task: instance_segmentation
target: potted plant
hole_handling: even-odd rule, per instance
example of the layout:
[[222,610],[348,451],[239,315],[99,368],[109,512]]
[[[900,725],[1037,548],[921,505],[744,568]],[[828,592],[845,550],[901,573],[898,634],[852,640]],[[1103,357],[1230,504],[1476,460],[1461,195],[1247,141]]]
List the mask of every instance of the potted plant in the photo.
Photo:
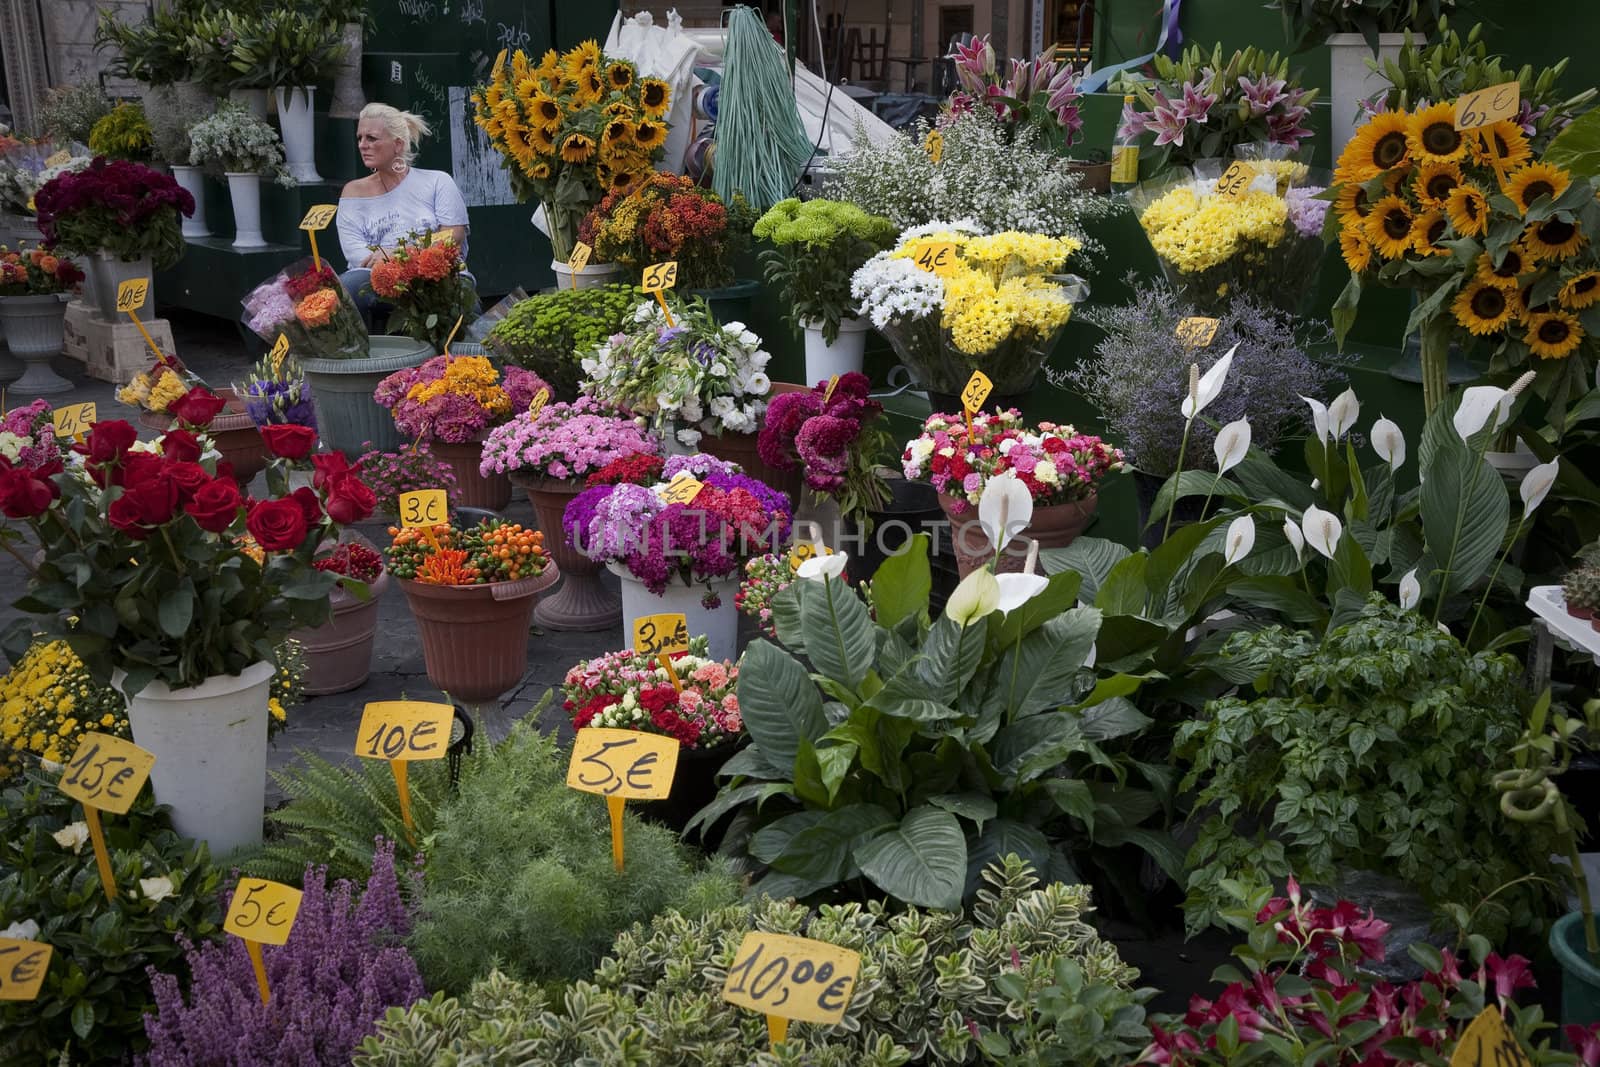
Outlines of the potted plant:
[[428,677],[434,686],[455,699],[475,704],[495,698],[521,681],[528,663],[528,630],[536,597],[559,578],[559,570],[542,547],[543,534],[493,518],[464,529],[448,526],[391,528],[392,543],[385,553],[386,564],[399,583],[418,625]]
[[142,107],[137,103],[120,102],[108,114],[97,121],[89,136],[88,147],[97,156],[150,164],[154,157],[153,131]]
[[100,10],[96,24],[94,39],[96,52],[112,51],[105,64],[106,72],[119,80],[137,82],[153,88],[164,88],[188,82],[193,74],[193,67],[189,57],[187,39],[192,27],[195,4],[181,4],[152,10],[144,21],[132,24],[122,22],[111,9]]
[[74,385],[54,372],[50,362],[62,351],[66,303],[85,277],[71,260],[37,248],[25,251],[13,251],[0,244],[0,331],[11,354],[24,364],[23,375],[7,387],[13,393],[28,396],[50,395],[70,391]]
[[1562,594],[1566,609],[1573,617],[1592,623],[1600,606],[1600,568],[1592,565],[1582,565],[1568,572],[1562,580]]
[[720,322],[750,318],[750,298],[759,287],[754,281],[737,281],[733,262],[748,244],[756,215],[741,195],[726,203],[717,194],[682,175],[652,172],[643,181],[610,192],[583,217],[577,238],[590,245],[603,260],[618,264],[632,281],[654,263],[672,261],[678,264],[676,289],[690,296],[703,296]]
[[[136,163],[97,158],[80,170],[65,170],[41,186],[35,196],[39,228],[48,245],[92,263],[90,281],[98,317],[109,322],[124,319],[115,310],[116,292],[122,280],[153,279],[152,269],[168,269],[182,256],[185,247],[181,232],[181,218],[194,214],[194,198],[167,176]],[[154,317],[155,294],[150,292],[138,315],[145,320]]]
[[[836,502],[836,512],[865,533],[871,530],[870,514],[884,507],[891,493],[877,466],[895,447],[881,423],[882,405],[869,397],[870,381],[858,372],[846,372],[834,380],[823,380],[811,389],[782,392],[771,399],[758,440],[758,452],[767,469],[789,473],[794,484],[790,495],[797,501],[799,518],[808,519],[822,496]],[[841,533],[834,523],[823,518],[824,540],[836,546]]]
[[[362,686],[370,675],[372,651],[380,600],[389,584],[381,555],[360,535],[346,534],[346,539],[314,561],[313,567],[339,577],[330,596],[331,619],[320,626],[295,632],[294,636],[303,646],[307,667],[304,691],[309,696],[344,692]],[[365,586],[365,596],[358,595],[346,586],[347,579]]]
[[476,317],[478,301],[458,245],[451,238],[436,239],[433,233],[410,233],[393,253],[387,252],[371,269],[370,285],[375,295],[391,305],[389,332],[401,334],[429,345],[434,352],[444,351],[459,323],[466,324]]
[[324,0],[322,7],[323,14],[340,26],[341,55],[331,67],[332,93],[328,112],[329,118],[356,119],[366,102],[361,86],[361,68],[365,35],[372,28],[373,20],[367,0]]
[[[554,255],[552,264],[560,288],[572,287],[572,275],[567,265],[583,216],[609,192],[629,188],[648,175],[663,154],[671,99],[667,82],[642,75],[632,61],[604,56],[591,39],[561,55],[551,52],[537,63],[520,50],[498,59],[486,84],[472,92],[476,121],[499,152],[519,201],[540,199]],[[587,267],[578,284],[603,284],[613,272]]]
[[[980,108],[991,110],[1009,134],[1024,126],[1037,130],[1040,145],[1065,156],[1077,141],[1083,124],[1078,105],[1081,98],[1082,75],[1071,63],[1056,59],[1054,47],[1038,55],[1030,62],[1012,62],[1005,77],[1001,76],[995,53],[987,35],[956,47],[951,57],[959,86],[946,101],[943,115],[953,118]],[[1103,175],[1086,176],[1086,185],[1098,192],[1109,191],[1109,163],[1105,163]],[[935,143],[942,154],[942,133]]]
[[621,599],[598,579],[600,561],[568,544],[561,520],[568,503],[586,488],[588,478],[620,461],[637,462],[639,458],[654,457],[660,449],[656,439],[634,420],[614,415],[597,400],[581,396],[575,403],[548,403],[535,415],[524,406],[506,423],[491,431],[483,446],[481,472],[505,476],[524,490],[535,511],[539,528],[550,533],[546,548],[559,564],[563,580],[559,589],[536,606],[535,618],[542,627],[563,630],[594,630],[615,627],[621,619]]
[[550,385],[553,400],[571,401],[579,398],[579,383],[583,375],[581,359],[612,335],[622,331],[631,321],[632,313],[644,296],[636,286],[613,284],[579,289],[558,289],[536,294],[516,303],[485,337],[484,347],[499,359],[531,370]]
[[289,176],[302,184],[322,181],[315,164],[314,98],[316,84],[323,81],[345,53],[341,25],[326,11],[306,11],[286,5],[254,16],[234,19],[237,35],[232,48],[232,66],[257,87],[274,92]]
[[400,517],[399,497],[402,493],[426,489],[441,489],[447,494],[447,500],[452,510],[457,502],[454,468],[436,457],[427,442],[409,442],[392,453],[368,447],[359,457],[358,463],[363,479],[374,491],[377,498],[377,513],[396,523]]
[[[40,240],[41,234],[37,224],[35,196],[44,184],[61,174],[86,168],[92,158],[81,144],[62,146],[51,140],[31,142],[8,137],[0,140],[0,243],[20,246],[20,242]],[[59,160],[63,146],[68,153],[67,159],[51,164],[52,159]]]
[[266,241],[261,229],[260,180],[263,176],[272,178],[282,185],[294,186],[294,180],[283,167],[282,145],[276,132],[263,120],[255,117],[242,104],[223,100],[212,115],[191,127],[191,163],[227,178],[233,208],[235,227],[234,249],[265,248]]
[[148,112],[156,158],[166,162],[175,181],[194,198],[196,209],[193,215],[182,220],[182,232],[185,239],[205,237],[211,235],[205,220],[204,200],[205,190],[204,169],[191,163],[192,153],[191,128],[204,118],[214,113],[216,101],[196,85],[190,85],[180,92],[176,88],[163,90]]
[[[775,550],[787,542],[792,508],[780,492],[742,473],[737,466],[709,456],[671,456],[661,463],[620,461],[604,476],[631,479],[592,486],[568,502],[561,524],[570,546],[605,565],[622,579],[622,615],[625,633],[630,620],[646,615],[681,612],[685,615],[690,636],[705,635],[709,641],[709,655],[716,659],[736,658],[738,612],[733,599],[745,559]],[[689,503],[668,503],[664,497],[667,484],[680,473],[693,474],[703,487]]]
[[380,382],[374,394],[377,404],[390,410],[400,433],[407,438],[432,444],[434,453],[453,468],[460,505],[500,511],[510,502],[512,485],[503,472],[480,473],[485,438],[494,427],[504,424],[514,413],[526,411],[545,383],[535,375],[518,367],[507,367],[503,375],[487,357],[439,355],[416,367],[396,371]]
[[772,242],[774,248],[762,252],[767,282],[778,288],[790,310],[785,315],[800,327],[804,335],[806,359],[805,384],[813,385],[835,375],[861,371],[869,321],[857,316],[849,279],[868,259],[893,245],[897,230],[887,218],[869,215],[853,204],[835,201],[786,199],[773,206],[754,226],[754,237]]

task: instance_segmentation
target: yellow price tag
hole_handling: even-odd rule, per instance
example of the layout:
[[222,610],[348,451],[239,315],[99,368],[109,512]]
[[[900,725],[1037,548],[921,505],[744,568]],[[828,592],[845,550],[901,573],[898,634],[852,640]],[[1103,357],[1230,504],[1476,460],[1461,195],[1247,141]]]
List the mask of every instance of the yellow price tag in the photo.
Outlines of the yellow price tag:
[[589,245],[580,241],[575,243],[567,263],[569,270],[575,274],[585,268],[589,263],[593,250]]
[[273,375],[277,377],[281,372],[283,363],[290,346],[286,334],[280,333],[270,352],[270,363]]
[[687,651],[689,642],[686,619],[684,613],[663,613],[635,618],[632,628],[632,645],[638,652],[650,656]]
[[975,371],[962,390],[961,398],[964,410],[970,413],[975,413],[981,410],[983,404],[991,392],[993,387],[990,379],[980,371]]
[[338,209],[336,204],[323,204],[314,206],[308,210],[299,225],[300,229],[308,231],[320,231],[326,228],[335,216]]
[[430,527],[443,524],[448,521],[448,499],[445,489],[428,489],[406,492],[399,495],[399,508],[402,528]]
[[812,939],[762,932],[749,932],[742,940],[721,990],[724,1001],[766,1014],[773,1045],[784,1039],[789,1019],[824,1025],[840,1023],[848,1007],[860,970],[860,956],[855,951]]
[[545,387],[541,387],[531,400],[528,410],[529,415],[536,418],[550,399],[550,393],[549,389]]
[[225,931],[246,940],[261,944],[282,945],[287,941],[301,902],[302,891],[279,883],[251,877],[242,877],[236,887],[224,924]]
[[97,418],[96,405],[92,402],[70,405],[66,405],[52,410],[52,425],[57,436],[75,439],[88,431]]
[[1244,161],[1236,160],[1227,169],[1218,181],[1215,190],[1216,194],[1226,199],[1233,200],[1240,200],[1247,194],[1255,176],[1254,169]]
[[682,472],[673,478],[660,493],[662,499],[669,504],[690,504],[696,499],[703,487],[703,483],[687,472]]
[[119,284],[116,297],[116,311],[130,313],[135,312],[143,308],[147,300],[150,283],[149,278],[128,279]]
[[52,168],[60,166],[70,161],[72,157],[71,152],[66,149],[62,149],[48,156],[45,161],[46,168]]
[[455,709],[451,704],[402,700],[370,702],[365,705],[354,751],[357,756],[394,761],[411,761],[443,758],[447,753]]
[[650,265],[643,271],[641,287],[645,293],[655,293],[674,288],[677,280],[678,265],[675,260]]
[[0,1001],[30,1001],[36,999],[46,975],[53,952],[53,946],[42,942],[0,937]]
[[928,133],[924,140],[923,147],[931,162],[936,165],[941,162],[944,148],[944,143],[942,133],[936,129]]
[[788,561],[791,570],[798,572],[801,565],[806,561],[816,556],[823,556],[832,555],[833,551],[825,545],[802,542],[794,546],[789,554]]
[[87,806],[115,814],[126,814],[147,780],[155,759],[152,753],[127,740],[100,733],[90,732],[85,734],[58,784],[60,791]]
[[1450,1060],[1450,1067],[1481,1067],[1492,1064],[1496,1067],[1531,1067],[1530,1061],[1505,1023],[1497,1007],[1491,1004],[1477,1016],[1460,1038]]
[[1182,319],[1175,330],[1175,337],[1192,348],[1204,348],[1212,343],[1218,328],[1219,321],[1214,318],[1193,316]]
[[1520,111],[1520,84],[1515,80],[1464,94],[1457,99],[1454,112],[1454,127],[1459,131],[1476,129],[1499,121],[1514,119]]
[[638,800],[664,799],[669,796],[681,744],[674,738],[635,730],[587,727],[578,731],[574,740],[566,784],[576,790],[608,797]]
[[957,261],[955,244],[951,242],[925,242],[912,260],[919,269],[941,276],[947,275],[955,268]]

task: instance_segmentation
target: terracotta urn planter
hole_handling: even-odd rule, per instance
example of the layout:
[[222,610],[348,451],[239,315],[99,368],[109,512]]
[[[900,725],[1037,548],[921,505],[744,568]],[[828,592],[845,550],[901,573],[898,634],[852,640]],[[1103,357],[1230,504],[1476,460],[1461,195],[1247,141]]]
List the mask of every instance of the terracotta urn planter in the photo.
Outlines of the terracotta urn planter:
[[533,617],[540,627],[551,630],[588,632],[614,628],[621,622],[621,596],[603,583],[598,574],[602,564],[567,544],[561,518],[568,503],[584,489],[581,482],[530,477],[513,473],[509,480],[524,491],[535,511],[538,529],[544,534],[544,546],[560,568],[562,582],[554,594],[540,599]]
[[369,676],[380,600],[390,584],[389,575],[385,570],[369,586],[369,598],[362,600],[338,585],[331,595],[333,617],[329,622],[316,628],[297,631],[291,635],[301,642],[307,666],[304,690],[307,695],[324,695],[349,691],[363,685]]
[[479,469],[484,434],[470,442],[452,443],[434,439],[429,446],[436,457],[450,465],[455,475],[456,499],[460,505],[498,511],[503,510],[510,502],[512,495],[512,483],[505,474],[481,475]]
[[426,671],[430,682],[453,699],[475,704],[494,699],[516,685],[526,673],[530,624],[537,595],[554,585],[561,572],[553,562],[541,575],[512,581],[468,586],[446,586],[396,578],[415,618],[421,638]]
[[[214,391],[228,403],[212,422],[206,431],[223,460],[232,464],[234,478],[243,489],[266,467],[272,456],[254,421],[246,411],[244,403],[230,387]],[[162,432],[171,428],[173,421],[167,414],[142,410],[138,418],[142,426]]]
[[[1093,517],[1097,508],[1097,493],[1085,498],[1063,504],[1036,506],[1031,523],[1023,532],[1023,536],[1037,540],[1041,550],[1066,547],[1081,534]],[[994,549],[978,520],[976,508],[969,505],[960,514],[953,510],[957,498],[940,493],[939,503],[950,523],[952,543],[961,577],[965,577],[973,570],[986,565],[994,555]],[[1001,573],[1021,573],[1027,556],[1019,541],[1014,541],[1001,556],[997,568]]]

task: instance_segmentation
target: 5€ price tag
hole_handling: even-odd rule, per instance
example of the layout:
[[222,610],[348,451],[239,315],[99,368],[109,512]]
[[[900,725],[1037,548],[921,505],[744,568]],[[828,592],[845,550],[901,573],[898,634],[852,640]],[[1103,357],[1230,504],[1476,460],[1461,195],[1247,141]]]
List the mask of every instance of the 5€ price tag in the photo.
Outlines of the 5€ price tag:
[[116,297],[116,311],[120,313],[132,313],[142,309],[146,302],[150,283],[149,278],[140,278],[125,280],[119,284]]
[[687,472],[682,472],[674,477],[660,492],[661,497],[667,504],[690,504],[695,500],[703,488],[703,483]]
[[30,1001],[36,999],[46,975],[54,948],[47,943],[0,937],[0,1001]]
[[587,727],[578,731],[575,738],[566,783],[575,790],[606,796],[634,800],[664,799],[669,796],[675,772],[680,746],[675,738],[633,730]]
[[762,932],[746,933],[726,977],[721,996],[725,1001],[774,1017],[826,1025],[840,1022],[847,1010],[860,968],[860,955],[852,950],[810,939]]
[[1501,121],[1515,118],[1520,109],[1520,84],[1515,80],[1464,94],[1457,99],[1454,112],[1454,126],[1459,131],[1472,130]]
[[309,209],[299,224],[300,229],[308,231],[320,231],[326,228],[335,216],[338,209],[336,204],[323,204],[316,205]]
[[670,654],[687,651],[689,642],[686,619],[684,613],[663,613],[635,618],[632,628],[632,645],[641,654],[654,657],[663,653]]
[[156,756],[130,741],[101,733],[90,732],[85,734],[58,784],[60,791],[85,805],[114,814],[126,814],[148,777]]
[[454,717],[454,708],[451,704],[403,700],[370,702],[365,705],[354,751],[357,756],[394,761],[412,761],[444,758],[447,753]]
[[52,423],[56,436],[75,439],[88,431],[97,418],[96,405],[92,401],[80,404],[66,405],[52,410]]
[[1249,190],[1255,176],[1253,168],[1247,163],[1241,160],[1235,160],[1222,175],[1215,188],[1217,195],[1230,200],[1238,200],[1243,198]]
[[567,263],[569,270],[575,273],[583,270],[589,263],[593,251],[590,245],[582,242],[575,242]]
[[650,265],[643,271],[641,287],[645,293],[655,293],[675,288],[679,266],[675,260]]
[[1450,1059],[1450,1067],[1531,1067],[1529,1059],[1505,1024],[1498,1008],[1491,1004],[1477,1016],[1462,1035]]
[[257,878],[243,877],[236,886],[224,924],[224,930],[247,941],[271,945],[282,945],[287,941],[301,902],[302,892],[286,885]]
[[1191,316],[1181,320],[1175,330],[1177,339],[1192,348],[1203,348],[1209,346],[1214,338],[1218,327],[1218,320],[1214,318]]
[[943,276],[950,274],[957,264],[956,245],[952,242],[936,242],[930,241],[922,243],[913,258],[914,264],[921,270]]
[[992,390],[992,382],[982,371],[975,371],[962,390],[961,397],[964,410],[970,413],[975,413],[981,410],[984,402]]
[[427,489],[406,492],[399,495],[399,507],[402,528],[432,527],[448,522],[448,498],[444,489]]
[[549,389],[545,387],[541,387],[531,400],[528,410],[530,417],[537,417],[550,398],[550,393]]

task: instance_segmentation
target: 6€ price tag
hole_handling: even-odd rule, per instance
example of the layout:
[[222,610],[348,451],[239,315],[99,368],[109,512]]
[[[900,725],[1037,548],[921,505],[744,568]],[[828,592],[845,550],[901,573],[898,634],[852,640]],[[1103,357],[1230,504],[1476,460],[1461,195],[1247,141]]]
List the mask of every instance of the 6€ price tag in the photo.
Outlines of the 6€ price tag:
[[0,937],[0,1001],[31,1001],[37,997],[48,969],[53,950],[51,945],[41,942]]
[[675,260],[649,265],[642,274],[641,288],[646,293],[655,293],[675,288],[679,266]]
[[957,260],[955,242],[934,242],[930,241],[921,244],[913,259],[914,264],[921,270],[944,277],[954,270]]
[[1214,338],[1218,327],[1218,319],[1191,315],[1181,320],[1175,330],[1175,335],[1180,341],[1193,348],[1203,348],[1209,346]]
[[443,489],[427,489],[406,492],[399,495],[399,507],[402,528],[432,527],[448,522],[448,497]]
[[759,932],[745,934],[725,980],[721,996],[725,1001],[777,1018],[821,1024],[839,1023],[847,1009],[860,968],[860,954],[848,949],[807,938]]
[[550,398],[550,393],[549,389],[545,387],[541,387],[531,400],[528,410],[530,417],[537,417]]
[[575,790],[611,797],[635,800],[664,799],[670,794],[680,747],[676,738],[633,730],[587,727],[578,731],[575,738],[566,783]]
[[1450,1059],[1450,1067],[1531,1067],[1530,1061],[1511,1032],[1507,1028],[1499,1011],[1494,1005],[1489,1005],[1477,1016],[1462,1035]]
[[961,397],[964,410],[970,413],[975,413],[981,410],[984,402],[992,390],[992,382],[982,371],[975,371],[962,390]]
[[632,630],[632,645],[639,653],[649,656],[656,656],[663,653],[669,654],[688,651],[688,637],[686,617],[683,613],[663,613],[639,617],[634,620]]
[[52,425],[57,436],[74,439],[87,432],[97,418],[96,405],[92,401],[80,404],[66,405],[52,410]]
[[354,751],[357,756],[394,761],[412,761],[444,758],[447,753],[454,716],[454,708],[451,704],[403,700],[370,702],[365,705]]
[[299,225],[300,229],[308,231],[321,231],[329,225],[338,209],[336,204],[322,204],[314,206],[308,210]]
[[245,876],[238,883],[224,923],[224,930],[243,939],[261,944],[282,945],[287,941],[301,902],[302,892],[283,884]]
[[116,297],[116,311],[120,313],[132,313],[142,309],[146,302],[150,283],[148,278],[128,279],[119,284]]
[[695,500],[703,488],[703,484],[692,475],[686,472],[682,472],[673,478],[661,491],[661,497],[667,504],[690,504]]
[[1242,199],[1248,191],[1254,179],[1254,170],[1248,163],[1236,159],[1222,175],[1215,188],[1217,195],[1230,200]]
[[576,242],[567,262],[568,269],[575,273],[583,270],[588,264],[592,255],[592,247],[582,242]]
[[60,791],[87,806],[115,814],[125,814],[148,778],[156,756],[127,740],[100,733],[90,732],[85,734],[58,784]]
[[1515,80],[1464,94],[1457,99],[1454,112],[1454,126],[1459,131],[1476,129],[1499,121],[1513,119],[1520,110],[1520,84]]

